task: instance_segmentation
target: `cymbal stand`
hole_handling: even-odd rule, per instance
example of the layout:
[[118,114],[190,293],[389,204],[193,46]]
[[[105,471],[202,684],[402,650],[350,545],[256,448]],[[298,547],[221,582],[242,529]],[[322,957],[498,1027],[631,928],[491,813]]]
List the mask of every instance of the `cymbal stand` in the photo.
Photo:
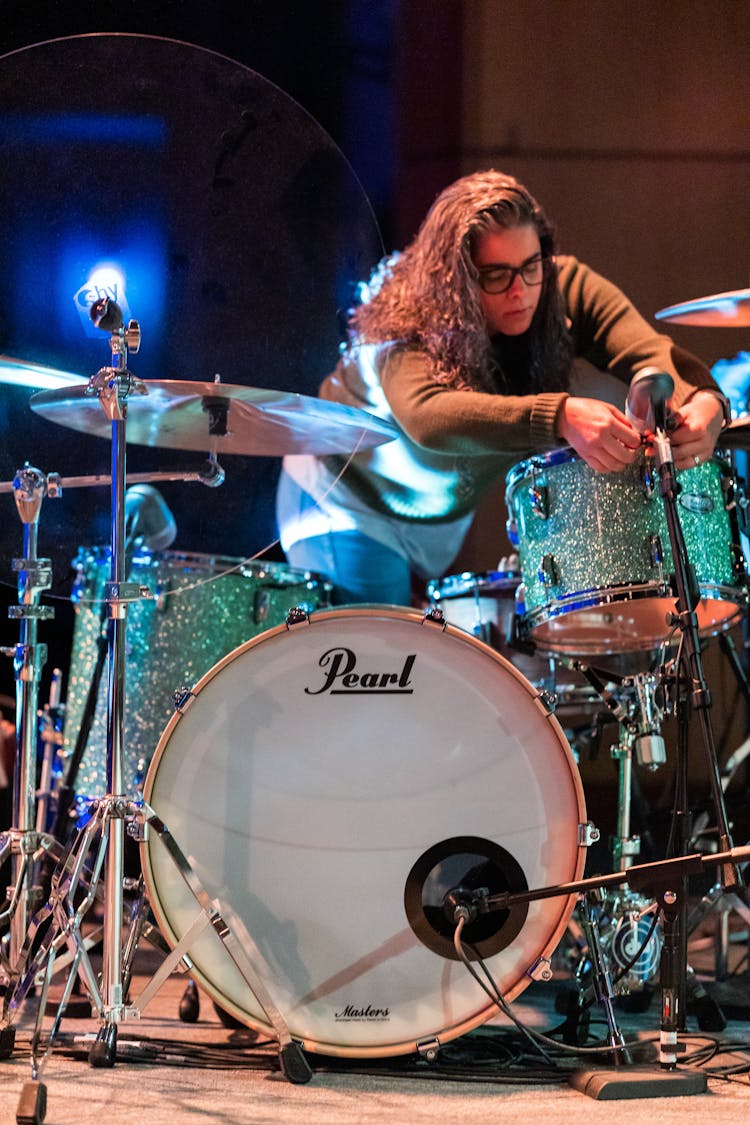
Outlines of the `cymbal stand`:
[[[150,595],[147,588],[125,582],[125,477],[127,404],[130,394],[148,391],[126,368],[127,345],[138,345],[140,334],[134,321],[125,329],[117,306],[105,300],[101,318],[95,318],[98,303],[92,307],[92,320],[111,333],[113,367],[100,370],[89,382],[89,394],[95,394],[112,425],[111,576],[105,599],[108,609],[107,796],[92,803],[91,818],[52,877],[52,895],[38,917],[34,918],[24,948],[28,966],[11,999],[11,1007],[18,1007],[46,956],[41,996],[45,999],[57,952],[66,944],[72,956],[71,969],[43,1060],[37,1057],[44,1006],[40,1003],[32,1045],[32,1080],[23,1090],[20,1105],[37,1107],[47,1094],[39,1079],[41,1065],[49,1054],[74,977],[79,974],[101,1022],[88,1059],[93,1067],[111,1067],[116,1061],[118,1023],[137,1017],[204,928],[211,925],[266,1014],[279,1040],[281,1070],[291,1082],[307,1082],[313,1073],[252,961],[265,962],[241,920],[208,896],[184,854],[152,809],[128,799],[124,792],[123,767],[125,680],[125,635],[128,601]],[[126,827],[130,835],[143,839],[147,829],[155,829],[200,909],[198,917],[134,1003],[127,1002],[130,965],[126,966],[122,942],[123,921],[124,848]],[[103,867],[105,888],[101,990],[97,985],[81,929],[84,916],[94,901]],[[52,915],[57,925],[50,927],[35,955],[31,958],[36,926]],[[93,851],[93,872],[87,877],[85,863]],[[114,324],[106,305],[117,311]],[[135,918],[132,924],[139,928],[143,919]]]
[[17,472],[13,482],[16,505],[23,524],[23,558],[13,560],[13,568],[18,574],[19,605],[9,608],[9,617],[19,621],[19,642],[14,648],[2,650],[5,655],[13,656],[16,685],[16,749],[13,784],[13,825],[0,839],[0,862],[12,854],[12,886],[9,890],[9,904],[0,916],[0,924],[10,921],[9,950],[2,957],[2,968],[7,982],[16,970],[26,935],[31,911],[41,897],[41,892],[33,886],[39,859],[44,851],[54,849],[54,840],[36,827],[36,774],[39,682],[47,654],[47,646],[38,642],[38,622],[54,618],[54,608],[38,604],[41,594],[51,585],[51,560],[37,557],[38,523],[42,501],[46,491],[46,478],[36,469],[27,464]]

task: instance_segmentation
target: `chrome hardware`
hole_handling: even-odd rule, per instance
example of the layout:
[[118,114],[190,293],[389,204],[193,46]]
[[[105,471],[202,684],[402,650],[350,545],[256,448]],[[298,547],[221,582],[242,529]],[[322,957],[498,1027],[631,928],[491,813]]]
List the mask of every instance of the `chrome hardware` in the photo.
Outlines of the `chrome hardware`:
[[183,714],[191,704],[195,697],[191,689],[183,686],[181,689],[175,690],[172,694],[172,702],[176,712]]
[[553,977],[550,959],[541,956],[527,971],[526,975],[535,981],[550,981]]
[[587,847],[599,841],[600,837],[600,830],[590,821],[583,824],[578,824],[578,847]]
[[148,822],[137,819],[131,819],[126,824],[126,834],[136,842],[141,843],[149,839],[149,826]]
[[295,626],[302,624],[309,624],[309,615],[299,606],[293,606],[288,612],[285,621],[287,629],[291,629]]
[[721,488],[724,495],[724,506],[725,510],[730,511],[734,510],[737,506],[735,482],[734,479],[730,473],[724,473],[721,478]]
[[437,1036],[432,1038],[423,1040],[416,1043],[416,1047],[418,1054],[429,1062],[435,1062],[439,1054],[441,1044]]
[[661,568],[663,561],[663,550],[660,537],[656,532],[649,537],[648,544],[648,554],[651,567],[657,567]]
[[557,706],[557,694],[547,689],[541,689],[538,693],[537,698],[543,703],[549,714],[554,714]]
[[529,497],[532,512],[538,517],[545,520],[549,518],[549,498],[547,485],[539,485],[533,484],[529,489]]
[[553,554],[547,554],[542,557],[538,576],[541,584],[555,586],[560,584],[560,576],[559,571]]

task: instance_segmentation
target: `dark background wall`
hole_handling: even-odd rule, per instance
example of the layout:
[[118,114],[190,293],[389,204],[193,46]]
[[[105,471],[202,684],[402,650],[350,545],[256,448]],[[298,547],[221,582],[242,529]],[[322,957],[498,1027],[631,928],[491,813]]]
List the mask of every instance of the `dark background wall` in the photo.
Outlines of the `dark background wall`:
[[[6,52],[3,103],[3,268],[0,352],[87,377],[109,360],[106,337],[84,337],[70,301],[55,299],[60,263],[70,244],[94,235],[120,249],[139,237],[146,245],[162,239],[169,300],[156,311],[146,298],[131,309],[143,325],[144,347],[129,359],[134,374],[146,379],[210,379],[220,370],[223,381],[312,394],[333,363],[354,281],[366,275],[383,250],[382,236],[394,245],[396,3],[185,3],[123,3],[110,12],[92,3],[3,3],[0,48]],[[220,491],[166,485],[163,491],[178,520],[177,549],[277,559],[273,498],[279,459],[230,457],[226,482]],[[107,443],[42,420],[28,410],[29,391],[3,386],[0,413],[2,480],[8,480],[23,461],[70,476],[108,471]],[[56,624],[45,627],[52,663],[66,664],[72,616],[66,600],[77,548],[108,542],[108,493],[83,489],[43,505],[38,552],[53,557]],[[89,121],[75,130],[85,108],[153,123],[161,111],[168,131],[181,136],[178,152],[91,141]],[[232,152],[231,137],[221,177],[215,175],[226,93],[243,81],[243,67],[251,72],[249,95],[264,102],[255,148],[248,154]],[[15,601],[10,559],[20,553],[21,527],[11,498],[4,497],[0,540],[5,600]],[[128,449],[130,471],[196,467],[194,455]],[[109,70],[101,48],[104,33],[129,37]],[[2,642],[13,644],[17,626],[0,621]],[[13,689],[10,661],[0,669],[4,690]],[[50,135],[70,117],[70,138]],[[217,52],[216,84],[207,52]],[[93,78],[82,62],[90,52]],[[45,112],[55,121],[44,133]]]

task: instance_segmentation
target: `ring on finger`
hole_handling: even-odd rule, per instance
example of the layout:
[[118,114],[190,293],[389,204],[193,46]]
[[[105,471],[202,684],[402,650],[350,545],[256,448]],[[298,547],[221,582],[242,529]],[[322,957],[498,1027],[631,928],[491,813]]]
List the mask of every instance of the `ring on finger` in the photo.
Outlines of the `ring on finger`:
[[701,463],[701,459],[699,455],[695,454],[693,460],[694,460],[694,464],[697,466]]

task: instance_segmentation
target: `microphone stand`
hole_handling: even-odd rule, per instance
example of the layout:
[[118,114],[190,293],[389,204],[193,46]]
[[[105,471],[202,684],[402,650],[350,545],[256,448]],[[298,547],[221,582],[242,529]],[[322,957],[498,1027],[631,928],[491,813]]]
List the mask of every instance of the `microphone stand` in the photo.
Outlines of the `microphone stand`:
[[[676,613],[672,623],[677,625],[682,633],[682,648],[681,663],[686,669],[692,707],[698,714],[708,770],[712,801],[717,822],[720,853],[730,852],[733,846],[728,823],[714,736],[709,714],[711,699],[704,674],[696,611],[700,597],[694,571],[689,562],[684,538],[677,508],[677,497],[681,488],[676,478],[671,449],[671,443],[663,423],[657,426],[653,441],[658,468],[660,493],[662,497],[673,556],[675,584],[677,594]],[[727,891],[737,889],[744,884],[737,864],[725,863],[720,867],[722,884]]]
[[[684,708],[687,700],[698,715],[718,833],[719,851],[723,856],[719,864],[719,881],[725,890],[735,890],[743,884],[739,866],[728,858],[733,848],[726,811],[714,735],[709,713],[711,698],[704,674],[696,611],[700,601],[700,592],[694,571],[689,561],[678,509],[677,499],[681,487],[677,479],[666,422],[666,405],[663,400],[653,402],[655,427],[652,443],[658,470],[659,489],[663,502],[673,561],[676,596],[676,612],[671,623],[679,627],[682,636],[678,669],[678,707],[684,711],[679,725],[676,795],[672,854],[685,854],[690,838],[690,816],[688,802],[688,745]],[[687,873],[671,893],[674,897],[670,904],[662,903],[665,921],[661,973],[662,999],[662,1034],[661,1063],[667,1067],[676,1065],[675,1047],[677,1030],[684,1030],[687,988]]]
[[[468,925],[480,915],[497,911],[510,912],[514,907],[558,896],[582,895],[625,883],[635,890],[649,893],[658,903],[664,918],[663,951],[661,965],[661,981],[664,997],[660,1035],[659,1070],[640,1067],[601,1072],[584,1069],[572,1072],[570,1084],[591,1097],[609,1099],[704,1093],[708,1087],[705,1074],[691,1071],[676,1073],[678,1047],[677,1036],[681,1029],[682,1011],[677,1009],[674,981],[681,970],[681,947],[678,921],[681,908],[681,887],[690,875],[700,873],[718,863],[723,870],[732,870],[741,862],[750,861],[750,845],[709,856],[698,853],[632,866],[625,870],[596,875],[572,882],[525,891],[490,894],[487,888],[468,889],[461,887],[452,889],[444,901],[456,904],[453,916],[456,923],[462,918]],[[616,1049],[617,1045],[610,1036],[611,1048]]]

